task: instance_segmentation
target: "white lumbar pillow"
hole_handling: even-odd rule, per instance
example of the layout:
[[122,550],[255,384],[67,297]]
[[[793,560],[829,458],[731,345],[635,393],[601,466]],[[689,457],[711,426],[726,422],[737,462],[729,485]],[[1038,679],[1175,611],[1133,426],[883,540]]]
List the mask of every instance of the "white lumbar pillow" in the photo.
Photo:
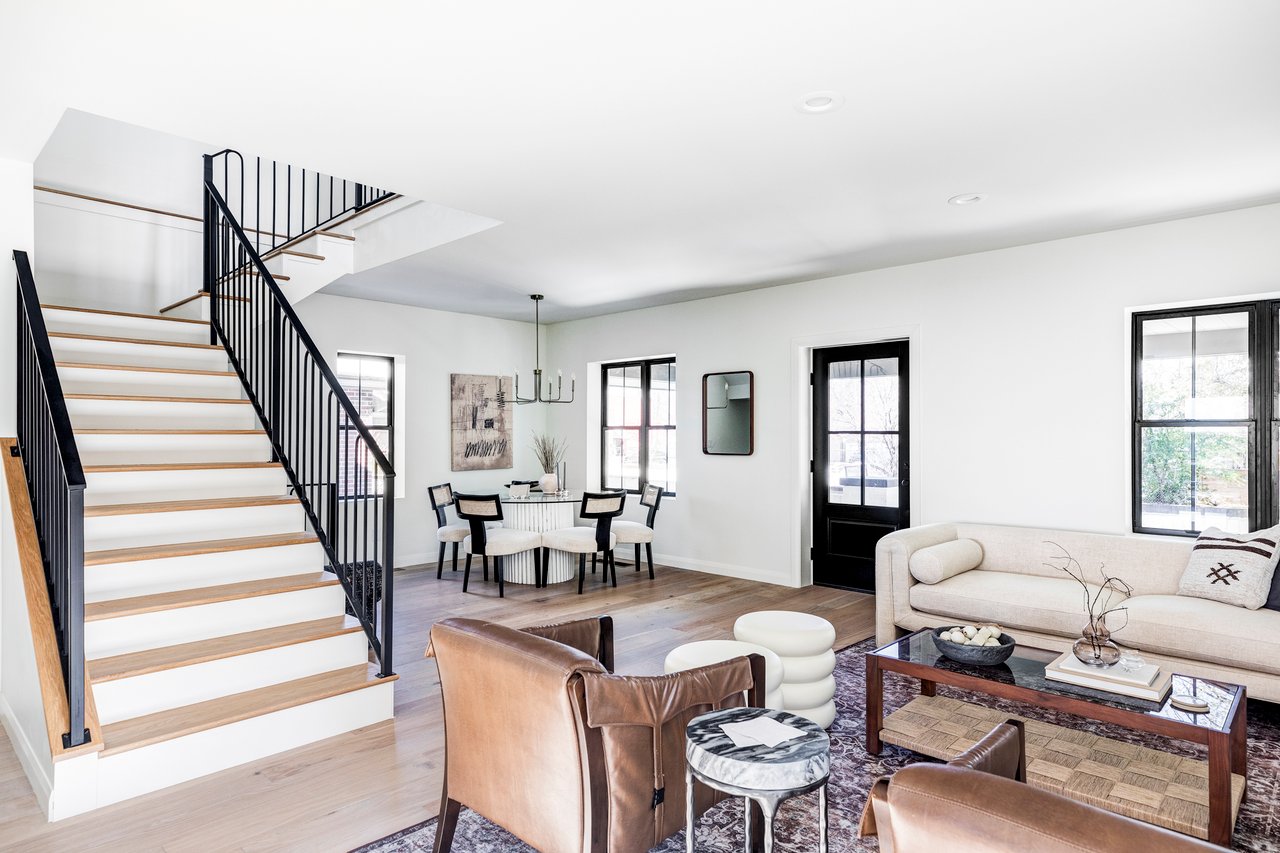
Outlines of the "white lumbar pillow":
[[1280,551],[1280,526],[1246,534],[1227,533],[1217,528],[1208,528],[1200,533],[1183,574],[1178,593],[1256,610],[1266,603],[1277,564],[1277,555]]
[[983,550],[979,543],[971,539],[958,539],[923,548],[913,553],[909,561],[909,570],[912,576],[921,583],[934,584],[978,566],[983,558]]

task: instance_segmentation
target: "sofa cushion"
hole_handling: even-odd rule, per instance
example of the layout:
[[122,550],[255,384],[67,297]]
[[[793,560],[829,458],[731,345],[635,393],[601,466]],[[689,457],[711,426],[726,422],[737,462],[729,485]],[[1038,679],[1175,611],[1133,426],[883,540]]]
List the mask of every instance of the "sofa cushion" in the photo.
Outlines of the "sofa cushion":
[[957,539],[918,550],[911,555],[909,562],[909,569],[913,577],[921,583],[934,584],[978,566],[982,562],[983,554],[982,548],[976,541],[969,539]]
[[1015,573],[976,570],[965,572],[932,585],[916,584],[910,589],[910,603],[914,609],[939,616],[938,625],[960,623],[994,622],[1007,629],[1020,629],[1060,635],[1064,637],[1078,637],[1088,620],[1084,608],[1084,594],[1079,584],[1067,577],[1049,578]]
[[1132,596],[1126,603],[1128,623],[1120,629],[1126,614],[1116,614],[1112,637],[1120,642],[1157,655],[1162,654],[1236,667],[1280,674],[1280,613],[1268,609],[1248,610],[1219,602],[1179,595]]
[[1198,535],[1181,580],[1177,594],[1207,599],[1250,609],[1257,609],[1267,602],[1276,568],[1280,527],[1243,534],[1231,534],[1211,526]]

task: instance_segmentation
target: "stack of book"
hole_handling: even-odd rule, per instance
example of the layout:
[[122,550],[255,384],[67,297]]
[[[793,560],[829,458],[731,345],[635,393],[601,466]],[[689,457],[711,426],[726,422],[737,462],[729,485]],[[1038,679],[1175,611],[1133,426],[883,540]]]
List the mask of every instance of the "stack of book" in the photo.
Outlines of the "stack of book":
[[1082,663],[1069,650],[1046,667],[1046,678],[1088,688],[1161,703],[1170,692],[1171,678],[1170,674],[1162,674],[1158,665],[1149,662],[1131,673],[1116,665],[1106,668],[1092,667]]

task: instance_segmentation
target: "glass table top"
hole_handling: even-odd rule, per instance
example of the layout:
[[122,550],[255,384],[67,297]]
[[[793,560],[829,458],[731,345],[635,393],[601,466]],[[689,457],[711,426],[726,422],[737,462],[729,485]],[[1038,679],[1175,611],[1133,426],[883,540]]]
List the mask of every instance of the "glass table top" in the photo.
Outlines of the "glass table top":
[[582,493],[570,491],[562,494],[547,494],[539,492],[532,492],[524,498],[516,498],[505,493],[501,498],[501,502],[505,504],[544,503],[580,503],[582,498]]
[[[994,666],[983,666],[960,663],[943,656],[935,644],[931,632],[926,629],[909,635],[872,652],[881,659],[885,669],[892,670],[889,660],[896,660],[1037,691],[1042,693],[1086,700],[1098,704],[1164,718],[1184,724],[1225,732],[1229,731],[1235,702],[1244,689],[1238,685],[1173,673],[1169,698],[1159,703],[1088,688],[1048,679],[1044,668],[1062,653],[1018,645],[1006,663]],[[1211,709],[1205,713],[1194,713],[1181,710],[1171,704],[1173,694],[1192,694],[1208,702]]]

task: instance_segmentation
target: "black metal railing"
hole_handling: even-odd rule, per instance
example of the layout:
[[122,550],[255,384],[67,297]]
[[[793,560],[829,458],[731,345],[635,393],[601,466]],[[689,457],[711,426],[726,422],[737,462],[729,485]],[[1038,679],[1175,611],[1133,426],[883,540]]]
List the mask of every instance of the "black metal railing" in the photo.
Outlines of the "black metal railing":
[[210,294],[211,323],[215,342],[222,343],[271,442],[274,457],[283,467],[327,556],[327,568],[340,579],[348,600],[348,611],[361,621],[384,677],[392,674],[394,470],[350,399],[286,299],[215,182],[215,161],[223,154],[205,157],[205,285]]
[[69,712],[69,731],[63,735],[64,747],[80,746],[90,738],[85,726],[84,594],[84,493],[86,482],[48,336],[27,253],[15,250],[13,255],[17,271],[17,446],[22,458],[48,586]]
[[347,215],[356,213],[395,196],[395,192],[258,157],[249,162],[236,150],[226,149],[213,156],[213,171],[206,170],[206,178],[211,181],[259,255],[264,256],[275,250],[289,246]]

